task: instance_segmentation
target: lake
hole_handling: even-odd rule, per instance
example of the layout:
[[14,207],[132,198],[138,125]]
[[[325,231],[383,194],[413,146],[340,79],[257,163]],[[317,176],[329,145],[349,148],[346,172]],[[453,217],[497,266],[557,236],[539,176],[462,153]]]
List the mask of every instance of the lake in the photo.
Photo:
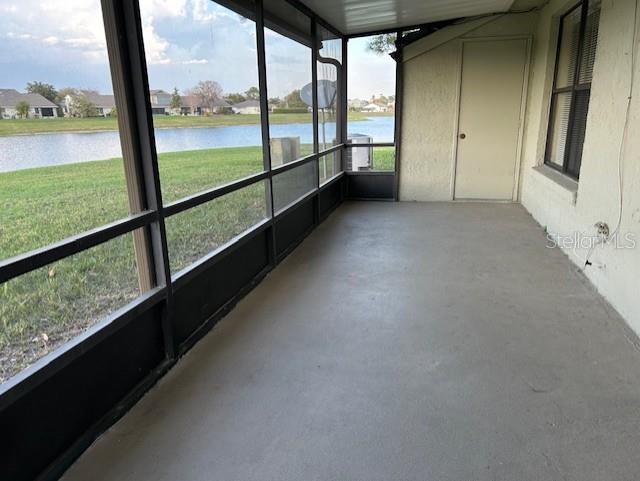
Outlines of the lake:
[[[31,168],[76,163],[122,157],[118,131],[109,132],[76,132],[23,135],[0,137],[0,173]],[[181,128],[159,129],[155,130],[156,148],[159,153],[176,151],[231,147],[261,146],[261,125],[240,125],[211,128]],[[367,134],[376,142],[392,142],[394,133],[394,117],[371,117],[364,121],[353,121],[348,124],[349,134]],[[300,137],[301,143],[312,144],[312,124],[283,124],[270,126],[271,137]],[[327,142],[331,143],[335,137],[335,124],[327,122],[325,133]],[[320,140],[322,143],[322,129],[320,128]]]

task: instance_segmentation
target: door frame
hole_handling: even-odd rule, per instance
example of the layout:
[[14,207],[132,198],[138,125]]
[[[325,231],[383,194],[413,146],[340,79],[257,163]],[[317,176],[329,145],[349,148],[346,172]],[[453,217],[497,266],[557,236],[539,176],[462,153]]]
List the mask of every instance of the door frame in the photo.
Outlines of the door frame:
[[450,197],[452,201],[463,202],[469,202],[469,200],[455,198],[455,186],[458,164],[458,139],[460,131],[460,123],[462,88],[464,45],[470,42],[477,42],[519,40],[525,40],[526,44],[525,51],[525,63],[524,78],[521,97],[520,116],[515,163],[512,200],[494,202],[518,202],[520,198],[520,188],[524,133],[528,101],[528,91],[532,52],[532,35],[511,35],[507,36],[487,36],[464,38],[459,41],[456,84],[454,125],[452,143],[452,165],[450,181]]

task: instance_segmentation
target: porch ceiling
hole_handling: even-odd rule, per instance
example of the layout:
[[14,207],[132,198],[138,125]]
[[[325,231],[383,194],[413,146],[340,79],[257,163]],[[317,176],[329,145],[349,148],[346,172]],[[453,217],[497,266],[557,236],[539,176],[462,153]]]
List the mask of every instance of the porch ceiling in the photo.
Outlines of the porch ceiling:
[[358,34],[418,25],[438,21],[478,15],[508,11],[514,0],[362,0],[302,0],[303,3],[346,35]]

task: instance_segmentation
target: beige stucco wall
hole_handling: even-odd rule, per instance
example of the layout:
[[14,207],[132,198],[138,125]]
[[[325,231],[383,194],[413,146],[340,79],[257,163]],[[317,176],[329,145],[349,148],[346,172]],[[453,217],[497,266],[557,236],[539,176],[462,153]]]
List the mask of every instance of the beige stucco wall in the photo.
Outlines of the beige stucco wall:
[[537,13],[525,14],[516,14],[470,22],[461,27],[446,29],[411,45],[405,51],[402,116],[402,162],[400,170],[400,199],[406,201],[445,201],[453,199],[453,173],[455,162],[454,150],[456,139],[461,53],[463,39],[486,37],[533,35],[537,21]]
[[404,76],[402,117],[402,164],[400,170],[400,200],[408,200],[429,201],[450,199],[454,136],[456,129],[456,95],[458,47],[452,42],[409,61],[404,64]]
[[[541,12],[532,14],[510,15],[486,23],[462,36],[533,35],[533,44],[524,129],[519,199],[536,220],[551,233],[569,236],[577,232],[589,235],[595,234],[594,223],[605,220],[614,230],[618,217],[618,157],[631,75],[630,56],[633,33],[635,0],[603,0],[598,47],[584,149],[580,182],[575,183],[543,166],[559,15],[576,2],[572,0],[552,0]],[[458,82],[460,69],[460,38],[446,40],[446,32],[438,32],[439,38],[428,37],[406,49],[404,67],[404,93],[401,141],[402,147],[400,170],[400,199],[407,201],[447,201],[452,199]],[[592,259],[594,266],[586,268],[585,273],[595,286],[640,334],[640,134],[640,97],[632,100],[631,118],[624,165],[624,202],[622,234],[633,234],[639,245],[634,249],[597,248]],[[584,264],[585,250],[566,250],[567,255],[581,268]],[[640,90],[636,73],[636,95]]]
[[[570,184],[563,187],[545,175],[546,168],[534,168],[543,164],[558,23],[557,16],[567,8],[567,1],[553,0],[541,13],[535,38],[534,57],[529,93],[529,103],[524,143],[521,198],[523,204],[540,224],[554,234],[570,235],[579,232],[589,235],[595,234],[594,223],[605,220],[613,230],[617,224],[619,209],[618,178],[618,156],[623,129],[631,75],[630,57],[633,34],[635,0],[603,0],[597,53],[584,148],[580,180],[573,190]],[[634,249],[597,248],[592,259],[595,265],[586,269],[585,273],[597,288],[628,321],[636,331],[640,333],[640,244]],[[631,119],[624,163],[624,201],[622,234],[632,234],[640,243],[640,135],[640,102],[637,96],[632,102]],[[565,251],[579,266],[584,266],[585,250]],[[636,73],[635,85],[636,93],[639,87]]]

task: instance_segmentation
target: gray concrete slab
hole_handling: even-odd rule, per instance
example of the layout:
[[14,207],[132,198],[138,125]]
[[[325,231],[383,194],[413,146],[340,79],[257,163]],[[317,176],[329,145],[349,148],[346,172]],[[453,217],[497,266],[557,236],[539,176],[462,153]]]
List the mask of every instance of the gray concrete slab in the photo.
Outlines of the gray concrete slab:
[[625,324],[560,251],[547,249],[544,232],[519,205],[483,204],[401,204],[369,202],[345,204],[227,316],[159,384],[76,462],[63,478],[67,481],[333,480],[338,481],[413,480],[455,481],[524,480],[629,481],[640,478],[640,354]]

